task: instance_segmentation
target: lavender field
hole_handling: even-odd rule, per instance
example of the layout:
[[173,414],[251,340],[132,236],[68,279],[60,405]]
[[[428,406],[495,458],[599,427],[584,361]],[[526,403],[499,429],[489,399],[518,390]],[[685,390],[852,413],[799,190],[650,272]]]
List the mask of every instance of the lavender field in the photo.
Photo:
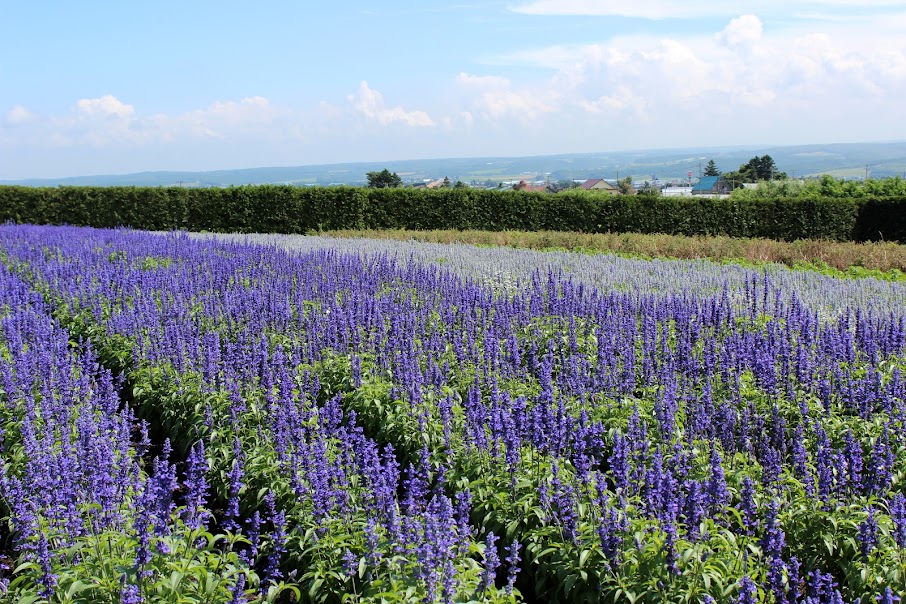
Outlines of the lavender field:
[[906,283],[838,279],[772,266],[760,271],[702,261],[655,261],[445,245],[270,236],[244,237],[0,225],[0,507],[3,517],[2,587],[8,602],[771,602],[780,603],[895,602],[906,589]]

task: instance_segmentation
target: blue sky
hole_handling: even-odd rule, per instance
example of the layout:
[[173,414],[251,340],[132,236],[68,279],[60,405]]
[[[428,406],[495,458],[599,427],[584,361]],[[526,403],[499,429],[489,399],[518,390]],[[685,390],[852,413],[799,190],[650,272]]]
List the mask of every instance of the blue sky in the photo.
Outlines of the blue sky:
[[902,0],[762,0],[758,2],[685,0],[527,0],[471,3],[397,1],[313,3],[273,1],[249,2],[4,2],[0,31],[0,179],[166,170],[195,170],[438,157],[547,154],[650,148],[906,140],[906,3]]

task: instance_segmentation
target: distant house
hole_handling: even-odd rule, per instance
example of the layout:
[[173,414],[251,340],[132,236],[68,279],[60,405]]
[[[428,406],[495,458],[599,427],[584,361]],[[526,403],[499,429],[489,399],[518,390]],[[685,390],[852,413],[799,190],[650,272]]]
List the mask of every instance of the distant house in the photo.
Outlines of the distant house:
[[730,193],[732,189],[728,181],[719,176],[703,176],[692,188],[691,195],[726,195]]
[[613,193],[619,193],[619,189],[604,179],[588,179],[579,186],[583,189],[588,190],[603,191]]
[[553,193],[557,192],[555,187],[549,184],[535,184],[529,183],[522,179],[519,183],[513,185],[513,189],[518,191],[535,192],[546,192]]

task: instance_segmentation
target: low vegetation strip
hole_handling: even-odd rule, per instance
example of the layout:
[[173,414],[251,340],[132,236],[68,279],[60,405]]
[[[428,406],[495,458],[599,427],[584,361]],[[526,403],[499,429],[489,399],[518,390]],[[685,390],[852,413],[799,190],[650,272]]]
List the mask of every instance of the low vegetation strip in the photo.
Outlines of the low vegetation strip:
[[724,198],[615,195],[571,190],[558,194],[461,188],[424,190],[400,188],[298,187],[268,185],[212,189],[108,187],[62,187],[56,188],[0,187],[0,221],[104,227],[130,226],[138,229],[257,233],[301,233],[338,229],[486,230],[555,231],[593,233],[626,232],[768,238],[777,240],[818,239],[840,241],[906,241],[906,198],[782,198],[738,197]]
[[590,233],[547,231],[536,232],[516,231],[438,230],[419,231],[398,229],[373,230],[329,230],[319,234],[326,237],[382,239],[450,244],[455,243],[489,246],[500,246],[547,251],[575,251],[585,253],[615,253],[647,258],[710,259],[718,262],[761,263],[781,263],[791,267],[811,268],[817,270],[833,269],[843,276],[872,276],[890,279],[903,279],[906,275],[906,245],[889,242],[860,243],[813,240],[798,240],[791,242],[762,239],[709,236],[651,235],[631,233]]

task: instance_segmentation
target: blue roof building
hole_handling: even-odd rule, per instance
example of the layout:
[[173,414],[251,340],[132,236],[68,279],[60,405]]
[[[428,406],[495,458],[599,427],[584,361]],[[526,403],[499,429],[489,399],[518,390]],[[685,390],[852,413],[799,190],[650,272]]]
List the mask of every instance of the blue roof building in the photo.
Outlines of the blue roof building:
[[692,189],[692,194],[707,194],[718,195],[729,194],[731,190],[729,183],[725,179],[720,176],[702,176]]

